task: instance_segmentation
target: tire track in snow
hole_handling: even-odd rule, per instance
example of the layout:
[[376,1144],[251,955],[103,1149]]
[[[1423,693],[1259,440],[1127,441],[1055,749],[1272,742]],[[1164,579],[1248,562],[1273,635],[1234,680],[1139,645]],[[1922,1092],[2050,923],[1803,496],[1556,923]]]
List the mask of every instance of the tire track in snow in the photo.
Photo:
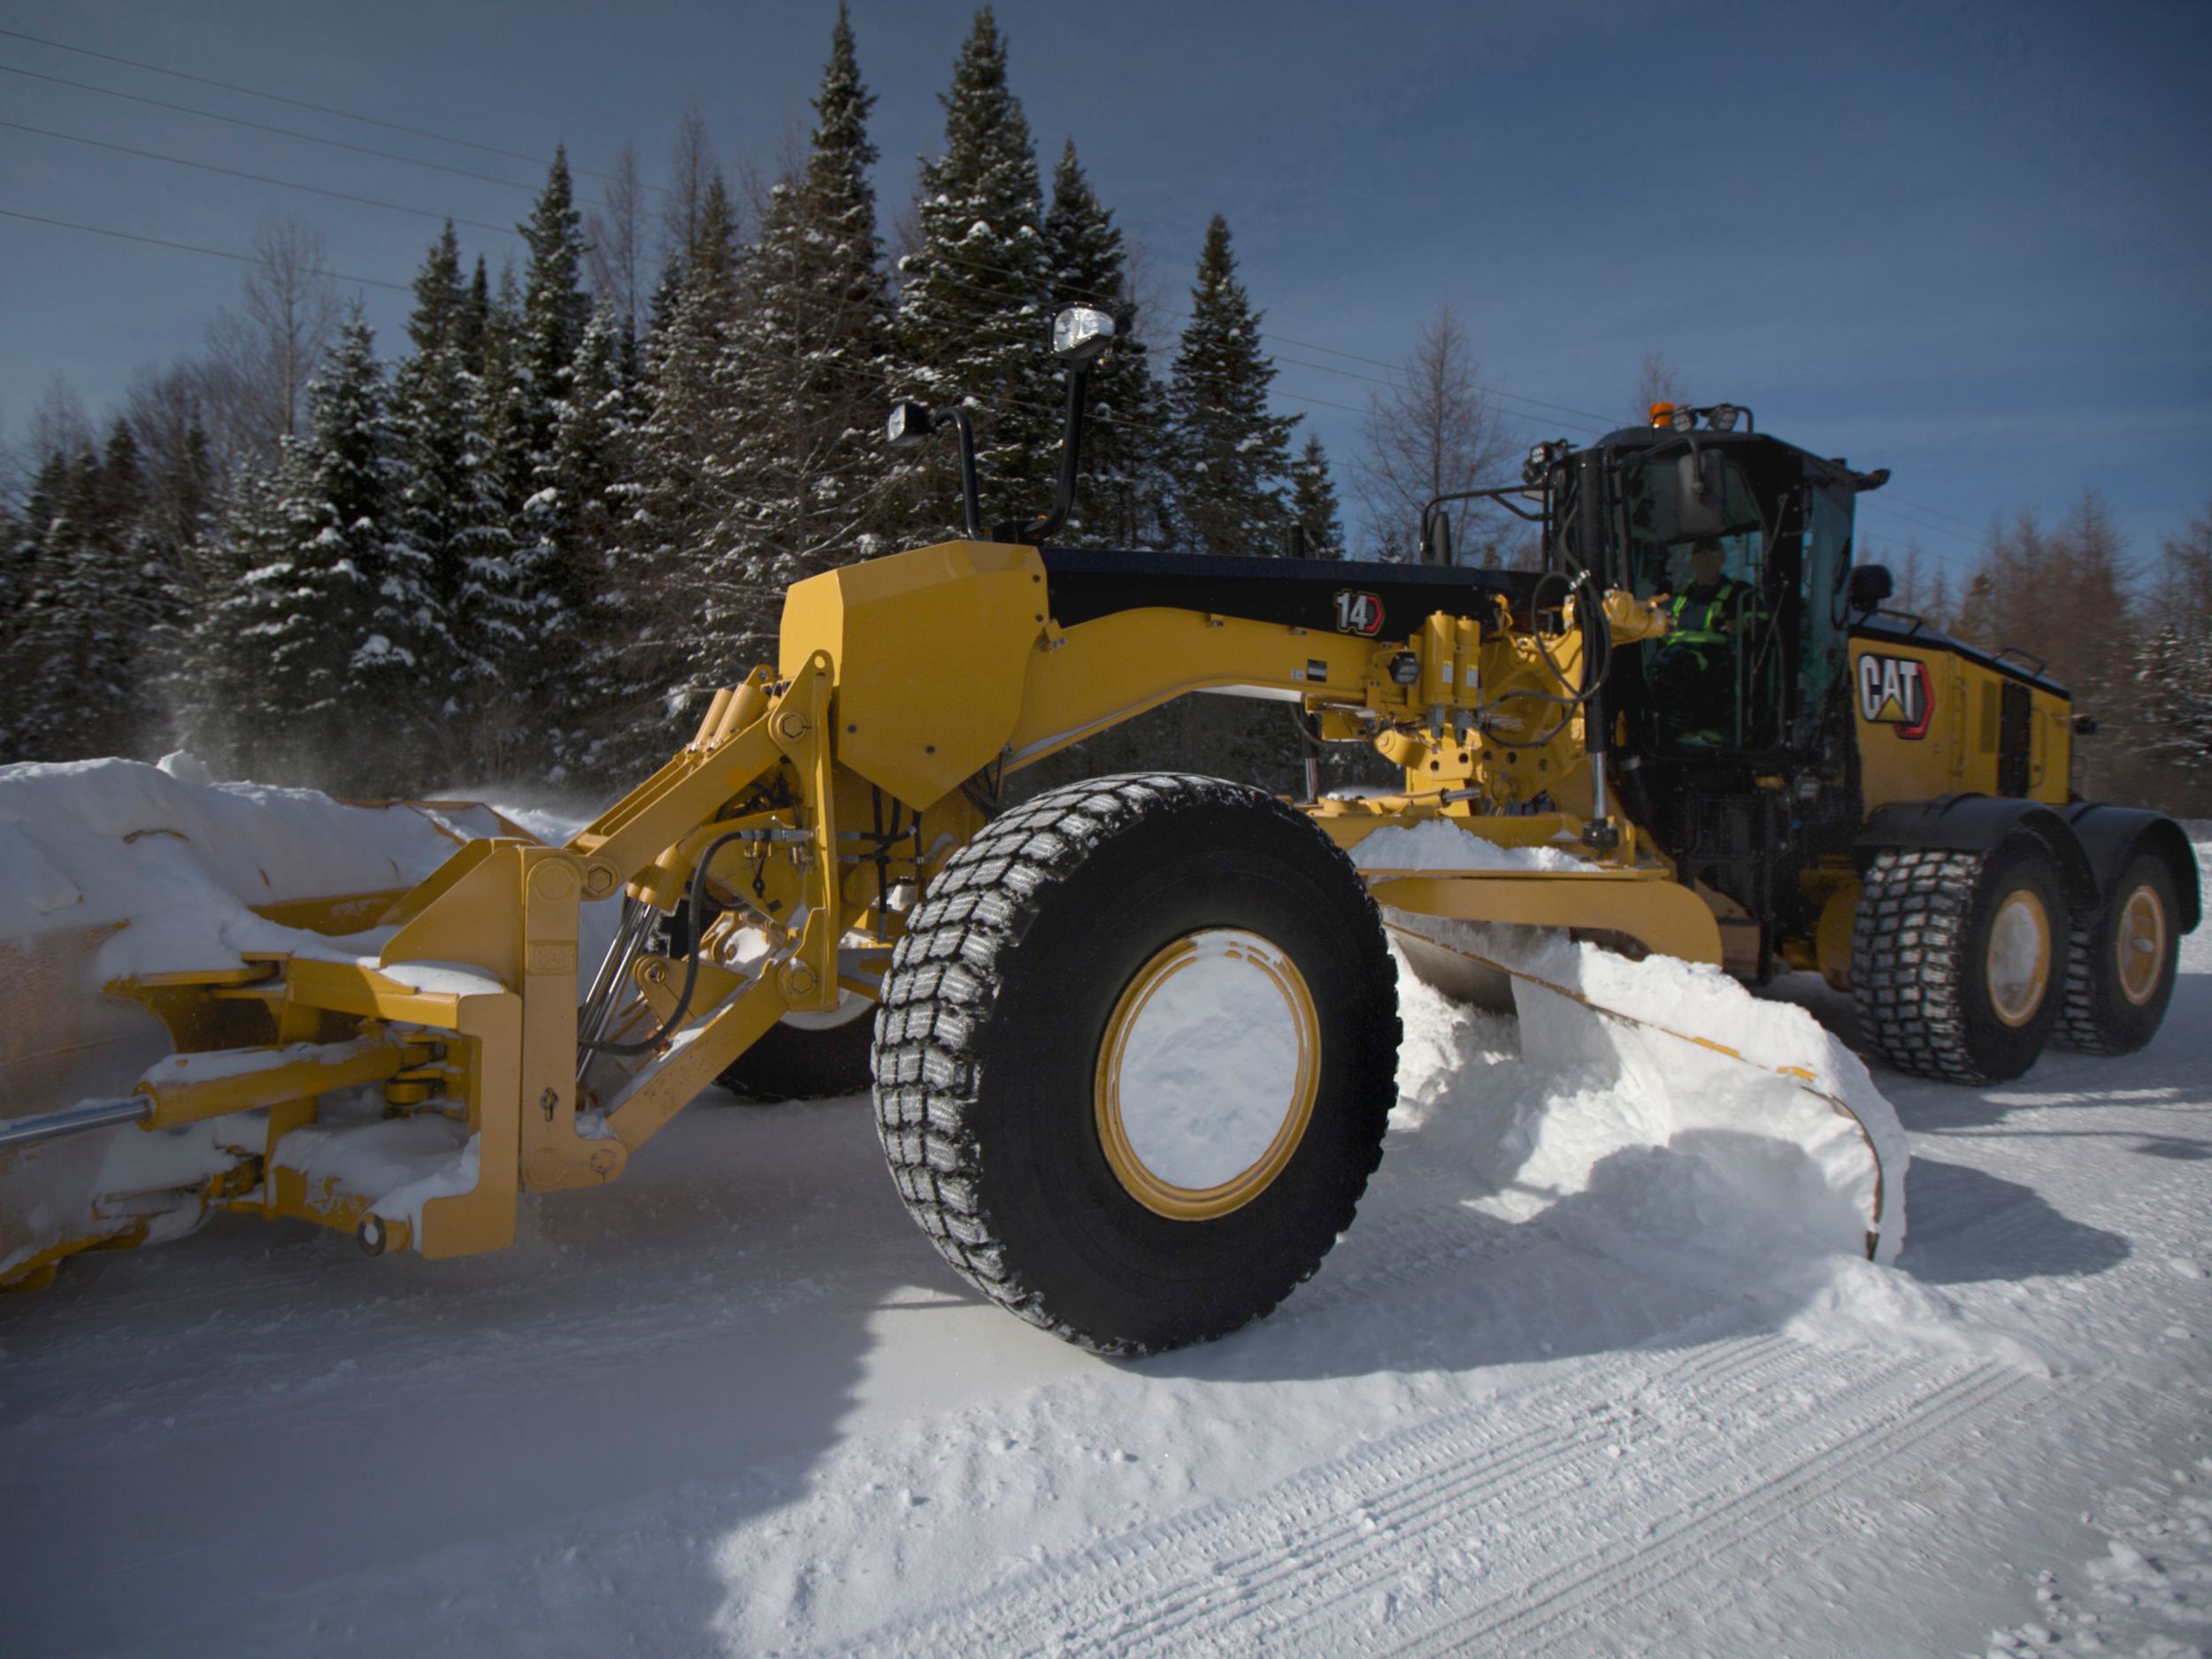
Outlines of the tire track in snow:
[[1542,1236],[1540,1229],[1459,1207],[1448,1212],[1424,1206],[1360,1217],[1314,1277],[1286,1297],[1273,1318],[1307,1317],[1348,1303],[1365,1303],[1378,1289],[1409,1286],[1444,1268],[1517,1256],[1555,1241]]
[[[1571,1484],[1571,1477],[1610,1468],[1623,1400],[1649,1390],[1649,1369],[1622,1359],[1579,1372],[1574,1381],[1521,1396],[1513,1417],[1543,1419],[1549,1426],[1499,1447],[1501,1408],[1490,1402],[1430,1421],[1311,1468],[1249,1500],[1213,1503],[1095,1544],[1061,1562],[1024,1571],[995,1590],[932,1617],[876,1632],[849,1651],[862,1655],[986,1651],[1011,1646],[1064,1654],[1200,1651],[1227,1630],[1248,1638],[1255,1600],[1328,1558],[1333,1579],[1370,1565],[1343,1593],[1355,1594],[1402,1569],[1393,1556],[1419,1544],[1438,1512],[1486,1501],[1512,1504],[1528,1489]],[[1777,1336],[1709,1348],[1668,1373],[1674,1386],[1757,1391],[1803,1363],[1797,1344]]]
[[1786,1522],[1802,1520],[1805,1509],[1832,1493],[1871,1480],[1886,1466],[1958,1424],[1985,1417],[2003,1398],[2027,1382],[2028,1374],[1985,1363],[1908,1403],[1902,1415],[1870,1424],[1793,1463],[1785,1472],[1734,1496],[1707,1493],[1685,1508],[1693,1513],[1653,1535],[1608,1540],[1600,1566],[1563,1569],[1517,1590],[1509,1607],[1495,1597],[1387,1651],[1424,1656],[1479,1650],[1528,1654],[1587,1650],[1591,1624],[1650,1600],[1675,1582]]
[[[1578,1436],[1563,1456],[1543,1458],[1527,1478],[1488,1491],[1496,1483],[1430,1476],[1421,1490],[1388,1506],[1387,1525],[1371,1547],[1347,1547],[1340,1528],[1310,1537],[1281,1537],[1274,1566],[1250,1576],[1196,1629],[1185,1621],[1121,1630],[1109,1650],[1145,1653],[1289,1651],[1325,1654],[1371,1650],[1385,1621],[1415,1635],[1462,1599],[1426,1587],[1417,1599],[1397,1594],[1410,1584],[1468,1581],[1487,1592],[1468,1617],[1519,1602],[1555,1578],[1586,1577],[1589,1536],[1624,1531],[1629,1561],[1663,1525],[1648,1508],[1620,1507],[1612,1486],[1624,1469],[1618,1416],[1600,1406],[1584,1419],[1594,1432]],[[1756,1408],[1765,1394],[1816,1363],[1803,1350],[1776,1338],[1706,1365],[1701,1376],[1677,1372],[1645,1382],[1654,1404],[1693,1408],[1686,1432],[1662,1441],[1669,1479],[1657,1494],[1661,1516],[1675,1511],[1679,1490],[1723,1492],[1745,1461],[1746,1439],[1695,1410],[1701,1389],[1725,1390],[1726,1402]],[[1550,1573],[1512,1574],[1512,1562],[1489,1563],[1490,1540],[1451,1532],[1450,1517],[1488,1501],[1504,1515],[1548,1517],[1548,1528],[1519,1540],[1530,1567],[1566,1556]],[[1826,1404],[1801,1388],[1750,1440],[1816,1434]],[[1866,1418],[1866,1432],[1889,1419],[1894,1396],[1917,1380],[1898,1369],[1852,1380],[1855,1399],[1881,1390],[1886,1409]],[[1462,1648],[1484,1632],[1451,1631],[1444,1648]],[[1579,1491],[1609,1506],[1600,1516],[1573,1499]],[[1580,1624],[1580,1601],[1571,1594],[1561,1616]],[[1518,1653],[1521,1645],[1509,1639],[1491,1650]]]

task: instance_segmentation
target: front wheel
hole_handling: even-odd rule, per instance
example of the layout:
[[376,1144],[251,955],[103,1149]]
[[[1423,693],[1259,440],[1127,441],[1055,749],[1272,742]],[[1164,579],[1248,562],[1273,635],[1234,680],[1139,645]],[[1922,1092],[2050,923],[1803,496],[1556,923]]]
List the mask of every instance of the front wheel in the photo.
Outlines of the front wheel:
[[1868,871],[1854,927],[1853,988],[1863,1038],[1901,1070],[1964,1082],[2002,1081],[2022,1075],[2042,1052],[2059,1019],[2069,919],[2060,879],[2050,855],[2029,837],[2015,837],[1985,852],[1908,849],[1881,852]]
[[1379,1157],[1400,1035],[1394,976],[1376,909],[1348,859],[1300,814],[1256,789],[1205,778],[1143,773],[1055,789],[1000,817],[949,863],[914,915],[886,980],[874,1056],[879,1128],[902,1198],[942,1255],[982,1292],[1032,1323],[1103,1354],[1138,1355],[1219,1336],[1266,1312],[1313,1271],[1346,1225]]

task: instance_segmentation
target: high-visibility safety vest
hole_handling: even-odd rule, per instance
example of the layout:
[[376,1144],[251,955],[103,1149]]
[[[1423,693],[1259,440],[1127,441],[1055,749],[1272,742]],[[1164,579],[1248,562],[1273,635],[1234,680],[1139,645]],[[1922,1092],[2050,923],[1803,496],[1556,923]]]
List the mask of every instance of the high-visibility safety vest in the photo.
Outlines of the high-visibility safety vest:
[[1675,595],[1669,611],[1671,625],[1668,641],[1698,646],[1718,645],[1727,641],[1724,625],[1732,618],[1734,603],[1745,590],[1743,584],[1724,577],[1717,592],[1709,599],[1694,599],[1687,591]]

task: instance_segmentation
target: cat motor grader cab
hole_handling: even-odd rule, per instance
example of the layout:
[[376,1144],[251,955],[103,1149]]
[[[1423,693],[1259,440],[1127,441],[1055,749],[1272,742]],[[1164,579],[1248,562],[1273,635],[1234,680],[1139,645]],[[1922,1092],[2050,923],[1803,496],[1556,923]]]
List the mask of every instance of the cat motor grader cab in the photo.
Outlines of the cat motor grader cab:
[[[600,1185],[772,1028],[870,1004],[874,1107],[898,1191],[940,1251],[982,1292],[1030,1321],[1104,1352],[1139,1353],[1220,1334],[1265,1311],[1313,1271],[1350,1217],[1380,1153],[1401,1032],[1386,915],[1425,977],[1476,987],[1527,972],[1468,946],[1463,924],[1525,925],[1756,974],[1791,962],[1850,975],[1878,1042],[1935,1071],[1994,1075],[2062,1013],[2088,1042],[2124,1047],[2154,1026],[2197,892],[2162,819],[2065,805],[2065,706],[2055,688],[1880,617],[1847,564],[1852,491],[1868,481],[1768,439],[1671,429],[1540,456],[1509,502],[1543,527],[1544,571],[1111,552],[1052,545],[1072,500],[1085,376],[1116,319],[1076,310],[1055,331],[1072,369],[1055,510],[984,532],[965,417],[895,411],[895,442],[959,428],[967,536],[810,578],[787,593],[778,659],[716,695],[687,744],[563,847],[507,833],[471,840],[413,890],[263,909],[250,946],[78,987],[48,967],[16,979],[0,1150],[0,1285],[37,1286],[70,1254],[173,1236],[219,1210],[347,1230],[370,1252],[454,1257],[512,1242],[520,1194]],[[1079,782],[1013,803],[1003,785],[1023,768],[1173,697],[1207,689],[1281,700],[1333,737],[1370,742],[1403,772],[1393,795],[1290,803],[1217,779],[1152,772]],[[1664,645],[1666,560],[1697,535],[1718,537],[1758,595],[1740,637],[1740,730],[1688,747],[1649,697],[1644,657]],[[1746,1134],[1850,1151],[1826,1201],[1884,1255],[1901,1237],[1876,1132],[1816,1066],[1739,1059],[1786,1085]],[[1351,860],[1385,830],[1439,830],[1485,857]],[[618,915],[596,971],[578,975],[588,903]],[[1652,1028],[1695,1064],[1730,1054],[1730,1034]]]
[[[2085,802],[2071,791],[2075,737],[2094,731],[2031,653],[1979,650],[1890,608],[1890,572],[1851,561],[1855,496],[1888,480],[1759,433],[1747,408],[1657,404],[1649,426],[1617,431],[1588,447],[1544,443],[1531,450],[1521,484],[1433,502],[1424,519],[1424,557],[1449,558],[1448,503],[1463,499],[1494,502],[1534,526],[1547,580],[1561,586],[1587,579],[1617,594],[1659,603],[1686,593],[1699,549],[1719,557],[1718,607],[1686,675],[1669,672],[1672,634],[1614,645],[1605,675],[1617,719],[1609,767],[1622,809],[1714,910],[1730,970],[1757,982],[1785,968],[1816,971],[1855,998],[1863,1042],[1904,1071],[1977,1083],[2019,1076],[2053,1039],[2100,1054],[2137,1049],[2158,1029],[2171,992],[2177,940],[2200,919],[2196,861],[2179,825],[2154,812]],[[1684,688],[1701,678],[1698,707],[1684,708]]]

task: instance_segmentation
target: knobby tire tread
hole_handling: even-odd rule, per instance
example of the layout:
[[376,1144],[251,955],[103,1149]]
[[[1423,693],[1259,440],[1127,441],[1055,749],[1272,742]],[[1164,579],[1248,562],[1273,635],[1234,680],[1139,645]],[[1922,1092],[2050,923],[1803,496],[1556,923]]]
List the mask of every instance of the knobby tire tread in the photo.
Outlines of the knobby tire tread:
[[[1094,1338],[1056,1317],[1007,1256],[979,1193],[978,1146],[965,1114],[978,1102],[979,1070],[969,1043],[1002,987],[1002,956],[1025,934],[1052,887],[1119,833],[1151,813],[1188,803],[1258,801],[1289,816],[1294,810],[1240,784],[1184,774],[1148,773],[1105,778],[1048,791],[1001,814],[949,861],[913,914],[895,950],[875,1025],[874,1092],[879,1136],[899,1193],[944,1259],[983,1294],[1023,1319],[1094,1352],[1126,1356],[1154,1351],[1155,1345]],[[1329,1218],[1332,1235],[1349,1227],[1357,1191]],[[1380,1134],[1364,1157],[1364,1175],[1379,1165]],[[1387,949],[1376,911],[1372,948],[1387,961]],[[1279,1295],[1251,1309],[1248,1318],[1260,1317],[1279,1304]]]
[[1969,1083],[1988,1080],[1968,1053],[1962,947],[1969,931],[1984,855],[1970,852],[1908,849],[1878,853],[1865,876],[1854,937],[1853,986],[1863,1039],[1894,1066],[1920,1075]]

